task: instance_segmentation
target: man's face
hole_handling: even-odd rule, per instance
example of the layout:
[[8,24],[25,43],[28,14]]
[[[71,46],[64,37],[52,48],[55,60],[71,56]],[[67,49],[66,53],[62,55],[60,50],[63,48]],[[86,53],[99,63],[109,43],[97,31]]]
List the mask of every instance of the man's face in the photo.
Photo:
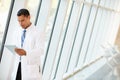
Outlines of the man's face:
[[30,16],[26,16],[23,15],[19,16],[18,17],[18,21],[20,25],[23,29],[25,29],[29,26],[30,22]]

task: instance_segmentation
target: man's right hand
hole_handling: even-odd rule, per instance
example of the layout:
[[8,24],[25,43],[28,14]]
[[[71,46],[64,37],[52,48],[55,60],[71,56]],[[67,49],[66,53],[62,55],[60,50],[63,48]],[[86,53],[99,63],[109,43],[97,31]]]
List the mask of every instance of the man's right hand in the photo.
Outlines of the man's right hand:
[[26,55],[26,51],[23,49],[19,48],[15,48],[15,52],[19,55],[21,56]]

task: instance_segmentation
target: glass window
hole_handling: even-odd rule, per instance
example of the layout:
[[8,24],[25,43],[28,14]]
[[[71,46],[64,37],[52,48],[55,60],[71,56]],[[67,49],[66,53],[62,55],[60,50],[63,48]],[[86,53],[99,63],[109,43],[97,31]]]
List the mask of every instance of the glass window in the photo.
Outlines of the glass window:
[[[3,42],[4,35],[7,22],[9,12],[11,1],[12,0],[0,0],[0,51],[1,51],[2,51],[1,47],[4,43]],[[1,56],[0,57],[3,55],[0,54]],[[1,52],[0,53],[3,53]]]
[[52,6],[51,4],[50,14],[48,18],[48,22],[46,27],[45,25],[45,31],[47,36],[46,39],[47,37],[46,41],[47,39],[47,44],[48,44],[50,36],[50,34],[52,30],[54,24],[55,14],[57,10],[58,2],[58,0],[52,0]]
[[92,3],[97,4],[101,1],[99,0],[93,0],[95,1]]
[[[34,0],[36,1],[32,0],[26,0],[25,2],[25,6],[24,7],[28,9],[29,9],[29,10],[31,14],[31,20],[34,24],[35,23],[36,15],[38,8],[38,7],[40,0]],[[33,5],[33,3],[34,3],[34,4]]]
[[87,2],[92,2],[94,0],[84,0]]
[[9,9],[11,1],[12,0],[0,0],[0,42],[2,42],[4,32],[7,20]]
[[[80,30],[78,31],[79,32],[79,34],[78,33],[76,39],[78,39],[79,40],[79,47],[78,48],[80,49],[78,51],[75,51],[73,50],[73,52],[77,53],[78,56],[77,55],[76,62],[75,63],[77,63],[75,65],[76,68],[78,64],[79,58],[81,54],[81,49],[82,49],[83,41],[84,41],[84,36],[85,36],[86,26],[88,22],[89,17],[91,9],[88,5],[83,5],[84,7],[83,7],[83,10],[81,14],[82,14],[80,18],[82,19],[80,20],[79,27],[80,27]],[[75,43],[75,44],[78,44],[78,43]],[[78,36],[79,36],[79,37]],[[80,58],[81,59],[81,58]],[[83,58],[82,59],[83,59]],[[82,62],[82,61],[81,62]]]

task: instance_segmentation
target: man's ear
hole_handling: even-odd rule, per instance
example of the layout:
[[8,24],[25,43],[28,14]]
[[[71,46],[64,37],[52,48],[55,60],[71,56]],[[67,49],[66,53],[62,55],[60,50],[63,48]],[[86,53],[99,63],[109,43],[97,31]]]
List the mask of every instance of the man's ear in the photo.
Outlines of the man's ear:
[[28,16],[29,19],[32,17]]

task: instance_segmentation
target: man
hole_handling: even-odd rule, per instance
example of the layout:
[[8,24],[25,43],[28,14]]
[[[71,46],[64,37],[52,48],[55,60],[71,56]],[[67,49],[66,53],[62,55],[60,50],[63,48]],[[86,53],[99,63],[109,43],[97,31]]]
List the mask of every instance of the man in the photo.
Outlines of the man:
[[42,74],[40,68],[40,58],[42,53],[43,55],[44,47],[44,33],[42,32],[33,25],[30,20],[30,14],[28,10],[26,9],[20,9],[17,14],[19,25],[20,23],[21,28],[20,32],[19,29],[16,34],[17,34],[15,38],[16,40],[16,44],[17,48],[15,48],[16,56],[15,66],[18,66],[17,69],[14,69],[14,80],[42,80],[41,78]]

